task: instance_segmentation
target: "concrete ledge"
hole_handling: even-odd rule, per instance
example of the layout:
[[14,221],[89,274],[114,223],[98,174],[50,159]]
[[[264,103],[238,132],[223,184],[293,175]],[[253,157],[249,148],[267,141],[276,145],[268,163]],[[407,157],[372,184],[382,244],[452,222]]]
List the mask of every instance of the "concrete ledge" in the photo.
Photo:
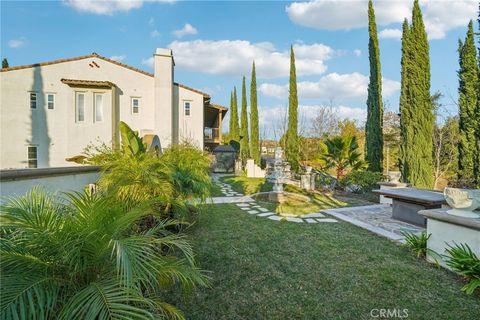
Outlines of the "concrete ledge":
[[450,209],[431,209],[427,210],[422,210],[418,213],[429,219],[445,222],[464,227],[480,231],[480,219],[466,218],[449,214],[446,211]]
[[30,179],[36,179],[40,178],[57,176],[66,175],[79,174],[93,172],[99,172],[101,168],[100,166],[71,166],[67,167],[60,167],[42,168],[20,169],[16,169],[0,170],[0,181],[10,181]]

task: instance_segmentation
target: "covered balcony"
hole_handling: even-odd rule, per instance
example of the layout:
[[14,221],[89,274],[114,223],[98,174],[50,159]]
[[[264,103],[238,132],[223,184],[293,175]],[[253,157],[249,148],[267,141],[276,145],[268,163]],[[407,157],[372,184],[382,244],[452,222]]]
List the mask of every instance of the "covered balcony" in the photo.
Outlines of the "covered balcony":
[[222,121],[228,109],[220,105],[210,103],[205,105],[204,112],[204,145],[206,150],[212,150],[217,146],[221,144],[222,136]]

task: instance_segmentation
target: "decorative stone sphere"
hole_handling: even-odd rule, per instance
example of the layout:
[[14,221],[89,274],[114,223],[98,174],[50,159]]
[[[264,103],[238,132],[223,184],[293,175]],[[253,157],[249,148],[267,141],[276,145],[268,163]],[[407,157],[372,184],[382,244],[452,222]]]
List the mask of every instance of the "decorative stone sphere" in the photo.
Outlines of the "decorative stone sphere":
[[444,195],[446,200],[448,204],[452,209],[446,212],[453,215],[460,216],[470,218],[480,218],[480,212],[474,212],[472,211],[480,207],[480,190],[463,189],[455,188],[450,188],[446,187],[444,191]]

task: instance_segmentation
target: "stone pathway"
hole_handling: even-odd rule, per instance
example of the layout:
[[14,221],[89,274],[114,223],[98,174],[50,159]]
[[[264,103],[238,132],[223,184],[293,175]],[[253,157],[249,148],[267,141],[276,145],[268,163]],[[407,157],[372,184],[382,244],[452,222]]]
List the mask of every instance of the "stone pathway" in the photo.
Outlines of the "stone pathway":
[[218,178],[216,179],[214,179],[216,185],[217,184],[220,188],[221,192],[227,197],[243,196],[244,195],[233,190],[229,184],[221,182]]
[[[419,234],[426,230],[421,227],[397,220],[392,218],[391,206],[382,204],[374,205],[351,207],[347,207],[332,209],[326,209],[321,212],[317,213],[306,214],[302,216],[286,215],[280,215],[267,209],[262,207],[251,198],[233,190],[229,184],[220,181],[218,176],[214,176],[214,181],[225,195],[224,197],[216,197],[212,198],[212,203],[219,204],[226,203],[235,204],[246,213],[275,221],[284,221],[296,223],[316,224],[317,223],[334,223],[339,221],[337,219],[345,221],[392,240],[403,243],[404,242],[403,231]],[[325,216],[324,213],[328,214],[330,217]]]
[[285,221],[297,223],[332,223],[338,222],[336,219],[328,218],[322,213],[316,213],[306,214],[302,216],[294,216],[280,215],[267,209],[260,206],[252,199],[248,197],[243,197],[248,201],[239,201],[236,205],[242,210],[249,214],[268,219],[276,221]]
[[426,230],[421,227],[397,220],[392,218],[392,210],[390,205],[386,205],[378,204],[379,205],[374,205],[355,207],[348,207],[333,209],[327,209],[322,211],[341,220],[343,220],[395,241],[404,242],[404,238],[401,232],[407,232],[419,234]]
[[216,204],[236,203],[238,207],[247,213],[253,215],[263,218],[267,218],[276,221],[285,221],[297,223],[307,223],[311,224],[316,223],[327,223],[338,222],[337,220],[330,218],[326,218],[324,214],[320,213],[313,213],[304,215],[299,217],[292,215],[293,216],[280,215],[267,209],[262,207],[251,198],[233,190],[230,185],[219,180],[218,176],[214,176],[213,179],[215,184],[219,185],[221,192],[226,196],[222,197],[212,197],[212,203]]

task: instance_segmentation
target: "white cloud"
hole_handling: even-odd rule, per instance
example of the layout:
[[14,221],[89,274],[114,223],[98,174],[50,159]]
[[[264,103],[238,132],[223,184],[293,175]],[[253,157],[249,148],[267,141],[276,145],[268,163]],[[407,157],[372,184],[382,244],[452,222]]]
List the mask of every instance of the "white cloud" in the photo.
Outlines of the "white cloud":
[[8,46],[11,48],[19,48],[26,44],[26,39],[23,37],[20,38],[16,39],[13,39],[8,42]]
[[111,56],[110,59],[115,61],[119,62],[123,61],[126,57],[126,55],[113,55],[115,56]]
[[151,37],[154,38],[159,37],[161,35],[159,31],[157,30],[153,30],[150,34]]
[[378,37],[381,39],[390,39],[401,40],[402,36],[402,31],[399,29],[391,29],[387,28],[382,30],[378,33]]
[[153,57],[149,57],[151,58],[142,59],[142,64],[152,68],[154,67],[154,59]]
[[[367,13],[367,6],[368,0],[316,0],[307,2],[295,2],[287,5],[286,10],[289,17],[293,22],[303,26],[328,30],[348,30],[356,28],[366,27],[368,22]],[[478,2],[471,0],[424,0],[420,2],[429,39],[440,39],[445,37],[446,32],[454,28],[461,26],[466,26],[470,19],[475,19],[478,9]],[[397,0],[390,0],[386,1],[376,1],[374,2],[377,25],[386,26],[393,23],[401,23],[406,17],[410,20],[413,1]]]
[[[344,100],[355,99],[365,99],[367,95],[367,91],[369,80],[368,76],[355,72],[356,73],[346,74],[331,73],[320,78],[318,82],[306,81],[297,82],[298,94],[300,99],[340,99]],[[288,84],[282,85],[266,83],[262,83],[259,87],[259,91],[264,95],[283,99],[288,96]],[[400,89],[400,83],[396,81],[384,78],[383,83],[382,93],[384,97],[390,96]]]
[[[367,14],[367,6],[368,0],[352,0],[348,1],[342,0],[318,0],[307,2],[294,2],[286,7],[286,11],[290,19],[297,24],[318,29],[335,30],[346,30],[363,27],[367,26],[368,21]],[[377,23],[384,25],[391,23],[403,21],[404,17],[410,16],[411,1],[390,0],[388,1],[375,1],[375,11]]]
[[355,56],[360,57],[362,53],[363,52],[359,49],[354,49],[353,52]]
[[[222,40],[218,41],[204,40],[196,40],[183,42],[179,41],[175,41],[169,44],[169,48],[173,50],[177,67],[187,70],[201,72],[209,74],[227,74],[231,75],[246,74],[250,74],[252,61],[255,60],[257,75],[260,78],[266,78],[285,77],[289,75],[290,54],[290,50],[285,50],[281,51],[277,50],[273,44],[268,42],[254,43],[243,40]],[[300,43],[294,45],[296,60],[296,67],[297,75],[301,76],[306,75],[316,75],[324,73],[327,68],[324,62],[332,57],[336,53],[333,49],[323,44],[313,44],[309,45]]]
[[69,6],[78,11],[83,12],[96,14],[101,15],[111,15],[117,12],[127,12],[133,9],[137,9],[141,7],[146,2],[154,2],[169,3],[176,2],[173,0],[65,0],[62,2]]
[[190,24],[188,23],[186,23],[182,29],[180,29],[173,31],[173,33],[177,38],[181,38],[187,35],[193,35],[198,34],[198,30]]
[[442,1],[436,0],[421,1],[421,3],[425,2],[424,15],[425,25],[430,39],[440,39],[444,38],[447,32],[451,29],[459,27],[466,27],[470,19],[476,19],[478,11],[478,1],[470,0]]

